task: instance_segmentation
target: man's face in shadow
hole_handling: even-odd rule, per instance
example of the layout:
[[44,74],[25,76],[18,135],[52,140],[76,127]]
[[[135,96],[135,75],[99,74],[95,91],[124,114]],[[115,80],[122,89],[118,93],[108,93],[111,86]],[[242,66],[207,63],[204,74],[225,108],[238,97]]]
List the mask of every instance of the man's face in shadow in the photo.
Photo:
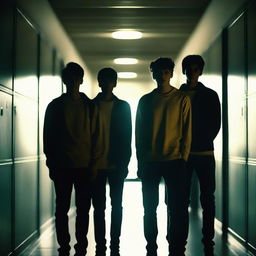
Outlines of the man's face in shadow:
[[159,69],[161,70],[157,70],[153,72],[153,78],[159,83],[165,83],[166,81],[168,84],[173,75],[173,71],[168,69],[161,69],[163,70]]
[[188,65],[185,70],[185,73],[188,81],[198,81],[199,76],[202,74],[202,71],[200,67],[196,64],[191,63],[191,64]]

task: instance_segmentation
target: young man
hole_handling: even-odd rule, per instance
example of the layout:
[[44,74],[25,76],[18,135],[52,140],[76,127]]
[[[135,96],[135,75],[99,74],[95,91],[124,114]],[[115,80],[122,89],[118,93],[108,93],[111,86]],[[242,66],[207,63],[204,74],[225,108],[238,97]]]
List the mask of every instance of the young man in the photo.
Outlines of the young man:
[[142,186],[144,213],[144,235],[147,242],[147,256],[157,256],[157,222],[156,211],[159,200],[159,183],[163,176],[167,191],[168,210],[170,213],[170,218],[168,230],[169,238],[169,255],[176,256],[183,256],[184,254],[188,231],[188,217],[186,187],[186,179],[187,175],[185,167],[185,161],[187,161],[190,149],[191,137],[191,107],[189,98],[169,84],[173,74],[174,64],[171,58],[160,58],[151,63],[150,67],[153,77],[157,84],[157,88],[142,97],[139,102],[137,110],[136,123],[136,145],[138,164],[138,176],[142,182]]
[[79,88],[83,81],[84,71],[78,64],[71,62],[62,70],[62,79],[68,91],[52,101],[48,106],[45,114],[44,127],[44,152],[47,158],[46,163],[49,168],[50,174],[50,178],[53,180],[56,194],[56,204],[55,219],[57,238],[59,245],[59,256],[68,256],[70,249],[70,236],[68,226],[68,213],[70,206],[71,195],[73,186],[76,194],[75,200],[76,206],[76,238],[77,242],[75,246],[76,256],[82,256],[86,255],[87,243],[87,236],[91,195],[91,180],[93,175],[92,168],[89,168],[91,157],[91,132],[90,111],[89,107],[90,101],[88,97],[84,94],[79,92]]
[[131,154],[131,114],[129,104],[125,101],[118,99],[112,92],[117,83],[117,74],[115,70],[111,68],[103,68],[98,73],[98,82],[102,92],[97,95],[93,100],[93,122],[96,126],[96,136],[98,136],[99,145],[95,145],[96,148],[100,148],[102,152],[98,167],[98,173],[95,182],[93,192],[92,201],[94,209],[94,225],[96,245],[96,256],[102,256],[106,255],[105,222],[106,194],[106,185],[108,180],[110,192],[112,210],[111,213],[111,229],[110,234],[111,240],[110,242],[111,256],[119,256],[119,239],[121,234],[122,212],[122,197],[124,180],[128,173],[128,165]]
[[204,61],[202,57],[198,55],[189,55],[182,60],[182,69],[187,78],[187,83],[182,85],[180,89],[186,93],[191,98],[192,106],[192,139],[191,150],[187,164],[189,181],[189,185],[188,189],[190,193],[190,184],[193,171],[196,172],[200,185],[200,199],[203,212],[203,226],[202,230],[203,236],[204,251],[206,256],[214,256],[214,229],[215,207],[215,199],[214,195],[215,189],[215,165],[213,141],[219,132],[221,119],[219,98],[216,92],[206,87],[198,81],[199,76],[202,75],[204,65]]

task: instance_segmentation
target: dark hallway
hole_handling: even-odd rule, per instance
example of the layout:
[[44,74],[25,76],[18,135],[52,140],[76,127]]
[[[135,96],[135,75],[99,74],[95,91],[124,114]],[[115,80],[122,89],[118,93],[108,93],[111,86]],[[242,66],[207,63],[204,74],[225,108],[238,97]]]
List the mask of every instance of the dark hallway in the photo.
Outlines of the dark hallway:
[[[181,62],[186,55],[197,54],[203,56],[206,64],[200,81],[217,93],[221,104],[221,128],[214,142],[214,154],[216,161],[216,209],[215,228],[216,256],[237,256],[256,255],[256,75],[256,0],[176,0],[172,1],[160,0],[156,3],[152,0],[99,1],[19,0],[2,0],[0,11],[0,157],[0,256],[14,255],[31,256],[57,256],[57,245],[54,227],[55,195],[43,151],[43,126],[46,107],[51,100],[61,95],[66,89],[61,79],[61,71],[68,62],[78,62],[85,70],[84,82],[80,88],[91,100],[100,90],[97,84],[97,72],[104,67],[113,67],[118,73],[118,84],[114,91],[116,95],[130,104],[133,130],[132,135],[132,154],[129,166],[129,173],[125,182],[123,203],[124,211],[120,251],[122,256],[137,256],[146,255],[143,227],[143,210],[141,188],[141,183],[137,178],[137,165],[134,130],[137,105],[141,96],[151,91],[155,86],[149,70],[149,63],[159,57],[170,57],[175,61],[174,75],[170,83],[178,89],[186,78],[182,75]],[[191,205],[189,235],[186,256],[203,256],[201,241],[201,209],[198,199],[198,192],[195,185]],[[161,196],[158,210],[159,244],[158,255],[167,255],[166,227],[166,206],[164,202],[164,187],[160,186]],[[95,248],[92,211],[90,217],[88,256],[93,256]],[[75,201],[73,195],[70,213],[70,228],[74,245],[74,223]],[[124,38],[116,39],[114,32],[124,32]],[[109,229],[110,207],[108,200],[107,215],[107,224]],[[136,39],[129,38],[134,30]]]

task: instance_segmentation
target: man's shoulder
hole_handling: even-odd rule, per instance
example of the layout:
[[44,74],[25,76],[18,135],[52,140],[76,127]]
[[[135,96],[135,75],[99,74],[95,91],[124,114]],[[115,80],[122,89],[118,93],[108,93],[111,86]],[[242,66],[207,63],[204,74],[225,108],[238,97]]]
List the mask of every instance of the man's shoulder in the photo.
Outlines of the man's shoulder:
[[119,104],[123,106],[127,106],[125,107],[129,106],[129,103],[126,101],[115,96],[115,100],[114,101]]
[[200,89],[205,93],[210,94],[217,94],[216,91],[206,86],[202,83],[199,82]]
[[63,94],[58,97],[53,99],[52,100],[48,105],[49,106],[55,106],[61,104],[63,101]]
[[175,89],[174,92],[174,93],[176,97],[181,99],[184,100],[184,99],[189,100],[190,99],[187,93],[186,92],[186,91],[179,89],[175,88],[173,89]]
[[153,97],[155,93],[155,89],[153,90],[152,91],[148,93],[143,95],[140,99],[139,101],[142,102],[152,98]]

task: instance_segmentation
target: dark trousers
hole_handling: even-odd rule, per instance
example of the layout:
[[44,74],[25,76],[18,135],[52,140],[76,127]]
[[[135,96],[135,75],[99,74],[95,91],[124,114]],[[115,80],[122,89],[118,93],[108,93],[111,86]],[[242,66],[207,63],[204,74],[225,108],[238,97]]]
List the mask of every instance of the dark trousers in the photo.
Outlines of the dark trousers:
[[203,225],[202,230],[203,236],[202,241],[204,245],[206,251],[211,251],[214,245],[214,240],[213,242],[214,234],[214,230],[215,208],[215,198],[214,194],[216,185],[215,184],[215,160],[213,155],[206,155],[202,156],[196,155],[190,155],[189,159],[187,163],[188,175],[189,173],[188,180],[188,193],[190,193],[190,189],[192,174],[194,170],[197,175],[199,181],[200,187],[200,200],[203,211]]
[[91,195],[91,185],[88,176],[88,170],[85,168],[81,168],[79,169],[66,169],[50,170],[50,176],[53,180],[56,194],[56,203],[55,220],[57,239],[60,248],[58,249],[59,255],[64,256],[69,255],[70,247],[70,237],[68,223],[68,212],[70,208],[71,197],[73,185],[75,190],[76,218],[76,229],[75,234],[77,242],[75,245],[76,256],[81,256],[86,255],[87,245],[88,245],[87,236],[89,221],[89,215]]
[[159,184],[162,177],[164,178],[167,192],[167,203],[169,215],[168,227],[169,255],[176,256],[184,256],[185,249],[188,233],[188,220],[187,197],[187,192],[186,188],[187,184],[187,173],[184,160],[179,159],[167,162],[154,162],[145,165],[141,176],[144,212],[144,235],[147,242],[147,255],[157,255],[157,244],[156,242],[158,233],[156,212],[159,201]]
[[110,190],[111,206],[111,226],[110,235],[111,239],[110,244],[110,248],[112,252],[119,252],[119,241],[121,233],[122,213],[122,198],[124,181],[124,177],[120,174],[118,170],[99,170],[98,174],[95,180],[93,187],[92,202],[94,209],[94,226],[96,246],[96,253],[100,255],[105,253],[106,249],[106,241],[105,236],[106,232],[105,227],[105,220],[106,198],[106,185],[108,180]]

